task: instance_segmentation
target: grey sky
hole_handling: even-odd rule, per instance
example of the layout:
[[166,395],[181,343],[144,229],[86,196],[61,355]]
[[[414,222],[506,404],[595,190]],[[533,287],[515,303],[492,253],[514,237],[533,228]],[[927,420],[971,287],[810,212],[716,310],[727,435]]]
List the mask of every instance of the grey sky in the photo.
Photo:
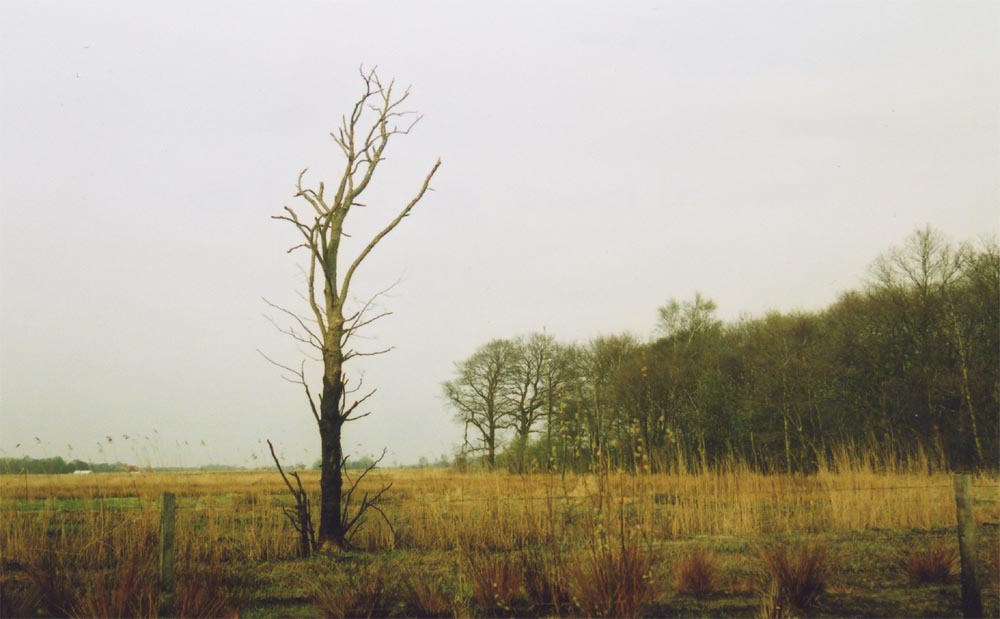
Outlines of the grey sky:
[[413,86],[411,106],[425,115],[413,134],[396,142],[365,210],[351,226],[357,242],[408,200],[438,155],[445,161],[428,196],[358,273],[359,297],[401,280],[384,302],[394,315],[373,327],[371,345],[398,348],[364,363],[366,383],[379,389],[369,418],[348,426],[345,448],[356,455],[390,448],[390,459],[406,463],[448,452],[462,438],[439,394],[453,364],[490,339],[545,329],[564,341],[583,341],[604,332],[651,335],[658,305],[700,291],[717,302],[722,316],[826,307],[842,291],[860,287],[870,260],[927,223],[959,241],[997,232],[1000,167],[1000,5],[996,2],[461,2],[252,3],[242,2],[92,3],[7,1],[0,9],[0,456],[55,455],[159,465],[256,464],[264,437],[276,441],[289,463],[315,461],[319,442],[301,393],[254,351],[296,365],[300,353],[267,323],[262,298],[295,307],[301,284],[291,230],[269,218],[291,201],[296,173],[308,166],[313,182],[339,173],[336,147],[327,135],[358,94],[360,63]]

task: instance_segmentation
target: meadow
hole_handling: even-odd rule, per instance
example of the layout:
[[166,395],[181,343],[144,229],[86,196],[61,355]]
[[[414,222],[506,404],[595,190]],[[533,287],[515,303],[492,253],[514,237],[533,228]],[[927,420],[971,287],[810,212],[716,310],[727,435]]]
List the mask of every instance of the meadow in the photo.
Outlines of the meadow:
[[[156,616],[160,500],[165,491],[178,495],[175,610],[179,616],[305,617],[632,616],[832,617],[873,616],[949,617],[961,615],[953,476],[932,470],[923,463],[890,466],[846,457],[809,475],[763,475],[738,464],[709,471],[668,474],[518,475],[433,469],[377,470],[363,481],[362,491],[393,483],[384,508],[389,521],[371,517],[353,540],[352,550],[297,557],[296,533],[281,508],[294,503],[277,472],[129,473],[0,476],[0,612],[4,616]],[[974,481],[980,578],[987,616],[999,615],[1000,495],[995,475],[978,475]],[[307,487],[317,488],[318,472],[301,473]]]

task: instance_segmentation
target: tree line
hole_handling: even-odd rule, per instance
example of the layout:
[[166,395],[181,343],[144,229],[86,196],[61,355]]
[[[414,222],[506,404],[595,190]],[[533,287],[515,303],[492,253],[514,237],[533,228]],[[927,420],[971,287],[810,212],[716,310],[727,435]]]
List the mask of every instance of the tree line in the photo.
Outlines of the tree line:
[[863,288],[845,293],[823,311],[772,313],[725,322],[716,317],[716,303],[698,294],[686,301],[672,300],[660,308],[656,339],[644,342],[628,334],[598,336],[586,343],[565,343],[546,333],[490,341],[455,366],[454,376],[443,385],[444,394],[465,434],[463,454],[491,467],[504,466],[517,471],[588,471],[603,467],[659,472],[715,467],[738,463],[763,471],[808,472],[846,452],[865,458],[877,453],[879,462],[916,462],[939,468],[998,467],[1000,390],[1000,249],[995,240],[954,245],[936,231],[926,227],[875,260]]
[[59,474],[72,473],[76,471],[113,472],[126,470],[129,465],[120,462],[110,463],[93,463],[75,459],[68,461],[59,456],[44,458],[31,458],[26,456],[21,458],[4,457],[0,459],[0,474]]

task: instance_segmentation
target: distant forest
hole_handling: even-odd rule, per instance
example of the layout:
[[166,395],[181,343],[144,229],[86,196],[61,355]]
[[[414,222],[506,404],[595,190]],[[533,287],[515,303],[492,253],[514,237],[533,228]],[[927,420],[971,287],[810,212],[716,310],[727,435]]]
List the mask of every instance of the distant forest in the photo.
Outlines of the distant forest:
[[61,457],[37,458],[24,457],[20,458],[5,457],[0,459],[0,474],[57,474],[72,473],[76,471],[113,472],[134,470],[137,468],[120,462],[110,463],[91,463],[76,459],[68,462]]
[[488,342],[467,359],[456,364],[454,376],[442,388],[466,434],[462,462],[521,471],[588,471],[603,467],[658,472],[739,465],[770,472],[811,472],[836,460],[867,461],[877,467],[914,465],[939,469],[998,466],[1000,389],[1000,252],[996,240],[954,245],[927,227],[875,260],[863,289],[847,292],[824,311],[775,313],[725,323],[716,318],[716,303],[698,294],[686,301],[672,300],[659,309],[658,340],[644,343],[629,335],[600,336],[584,344],[565,344],[544,333]]

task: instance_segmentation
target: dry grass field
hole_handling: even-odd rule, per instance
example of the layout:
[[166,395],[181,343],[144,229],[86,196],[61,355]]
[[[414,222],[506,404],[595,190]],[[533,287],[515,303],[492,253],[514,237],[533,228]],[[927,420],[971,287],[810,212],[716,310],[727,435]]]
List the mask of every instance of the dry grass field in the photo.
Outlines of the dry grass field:
[[[372,518],[353,539],[355,550],[297,558],[295,533],[280,507],[293,502],[277,473],[151,473],[0,477],[0,610],[3,616],[156,616],[159,504],[164,491],[177,494],[176,612],[183,616],[465,617],[470,616],[708,616],[769,617],[802,616],[955,616],[961,614],[952,476],[922,467],[880,467],[844,460],[808,476],[761,475],[741,466],[700,474],[648,475],[511,475],[499,473],[460,473],[438,469],[377,471],[364,480],[373,489],[392,481],[386,510],[391,526]],[[996,477],[979,475],[974,482],[980,574],[988,616],[997,616],[1000,507]],[[316,472],[304,472],[303,481],[316,487]]]

